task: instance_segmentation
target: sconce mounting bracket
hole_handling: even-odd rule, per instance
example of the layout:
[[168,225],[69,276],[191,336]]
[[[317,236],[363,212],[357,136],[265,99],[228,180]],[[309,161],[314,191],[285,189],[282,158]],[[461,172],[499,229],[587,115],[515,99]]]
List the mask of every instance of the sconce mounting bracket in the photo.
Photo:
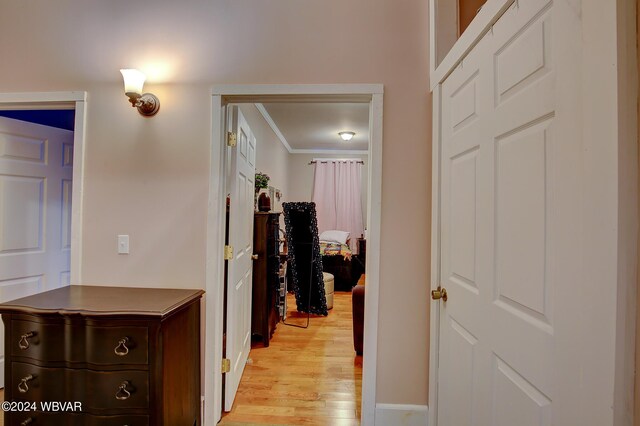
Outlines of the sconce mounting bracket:
[[143,95],[136,99],[135,103],[132,102],[132,105],[137,108],[140,114],[144,116],[153,116],[159,111],[160,107],[160,102],[158,98],[154,95],[150,93],[144,93]]

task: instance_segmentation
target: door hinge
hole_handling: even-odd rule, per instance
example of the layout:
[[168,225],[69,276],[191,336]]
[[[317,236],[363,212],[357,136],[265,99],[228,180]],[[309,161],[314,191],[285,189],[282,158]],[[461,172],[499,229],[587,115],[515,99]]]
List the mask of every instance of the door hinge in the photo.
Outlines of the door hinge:
[[237,134],[234,132],[227,132],[227,146],[231,147],[235,147],[237,144]]
[[230,359],[224,358],[222,360],[221,371],[223,374],[226,373],[230,372],[230,370],[231,364]]
[[233,258],[233,246],[225,245],[224,250],[224,260],[232,260]]

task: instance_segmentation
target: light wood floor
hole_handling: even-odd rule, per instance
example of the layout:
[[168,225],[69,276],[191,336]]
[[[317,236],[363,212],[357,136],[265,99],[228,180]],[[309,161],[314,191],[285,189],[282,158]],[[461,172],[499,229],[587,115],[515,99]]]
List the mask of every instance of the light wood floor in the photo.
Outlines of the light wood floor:
[[[276,330],[268,348],[263,348],[262,343],[254,344],[249,356],[251,361],[247,365],[241,381],[232,411],[225,414],[220,424],[228,426],[254,424],[285,425],[359,425],[361,400],[362,356],[356,356],[353,346],[351,292],[335,292],[334,306],[327,317],[312,317],[309,329],[301,329],[278,324]],[[306,323],[306,314],[295,313],[295,299],[289,294],[287,322]]]

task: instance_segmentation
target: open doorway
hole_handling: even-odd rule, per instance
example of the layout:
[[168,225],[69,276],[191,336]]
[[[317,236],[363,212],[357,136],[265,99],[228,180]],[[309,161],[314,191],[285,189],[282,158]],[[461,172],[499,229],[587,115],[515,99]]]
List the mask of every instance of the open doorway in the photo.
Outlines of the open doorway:
[[[205,416],[208,421],[219,421],[222,410],[222,375],[216,374],[218,359],[222,364],[222,330],[223,316],[214,310],[222,305],[223,285],[224,268],[217,260],[217,254],[223,255],[225,229],[224,216],[225,202],[229,180],[242,181],[245,188],[253,189],[254,183],[247,184],[244,179],[232,176],[229,158],[222,141],[226,142],[232,104],[252,104],[252,108],[268,110],[270,105],[290,103],[297,104],[315,103],[319,104],[342,103],[364,104],[367,118],[370,144],[364,149],[353,149],[346,153],[314,154],[303,149],[296,153],[313,180],[313,169],[318,161],[323,162],[336,157],[348,157],[368,164],[365,188],[367,196],[364,208],[366,212],[363,222],[367,228],[367,248],[364,255],[355,259],[366,265],[367,294],[365,316],[364,359],[362,383],[362,419],[372,418],[375,398],[375,366],[376,358],[378,259],[379,255],[380,187],[381,163],[380,159],[381,137],[382,87],[374,85],[346,85],[342,86],[243,86],[214,88],[214,120],[212,158],[212,176],[210,198],[212,202],[209,217],[209,235],[208,244],[209,258],[213,261],[209,264],[207,286],[207,348],[213,348],[213,356],[206,354],[205,377],[205,394],[215,396],[205,402]],[[349,325],[346,336],[342,338],[350,349],[352,364],[352,369],[360,366],[353,346],[351,324],[353,320],[349,311],[345,322]],[[321,325],[314,325],[314,321],[340,317],[334,310],[327,318],[312,318],[308,332],[321,331]],[[282,199],[288,200],[286,191],[277,184],[271,189],[274,195],[279,192]],[[251,145],[239,142],[241,137],[239,132],[236,142],[249,156]],[[354,253],[358,257],[357,239],[364,240],[364,232],[355,236]],[[290,201],[311,201],[312,186],[308,186],[308,200],[291,199]],[[295,303],[289,303],[289,308],[283,312],[295,312]],[[344,292],[345,299],[351,305],[351,292]],[[233,247],[236,255],[247,246]],[[285,326],[280,322],[276,327],[276,335]],[[232,369],[238,364],[236,359],[230,359]],[[253,146],[260,155],[260,141]],[[334,307],[345,302],[334,300]],[[251,140],[252,132],[248,132],[246,141]],[[228,346],[230,336],[226,335],[226,342]],[[271,115],[261,111],[263,117]],[[360,383],[352,376],[353,383]],[[354,411],[360,413],[359,405]],[[249,171],[246,176],[254,177]],[[353,158],[359,155],[365,159]],[[264,340],[259,346],[266,346]]]
[[[242,422],[273,424],[337,418],[353,422],[359,420],[361,403],[363,322],[366,257],[366,234],[369,131],[369,103],[364,102],[278,102],[229,104],[228,109],[228,129],[236,139],[227,147],[228,247],[226,299],[225,356],[230,366],[225,378],[222,424]],[[302,232],[312,239],[300,242]],[[311,295],[318,297],[312,304]]]

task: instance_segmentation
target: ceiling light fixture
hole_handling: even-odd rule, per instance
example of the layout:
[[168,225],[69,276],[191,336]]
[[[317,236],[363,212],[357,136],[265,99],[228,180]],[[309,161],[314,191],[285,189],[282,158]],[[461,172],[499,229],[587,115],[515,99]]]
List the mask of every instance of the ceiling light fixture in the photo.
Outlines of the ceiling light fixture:
[[159,99],[154,95],[150,93],[142,93],[143,88],[146,77],[143,73],[136,69],[121,69],[125,87],[125,93],[133,107],[137,108],[140,114],[146,116],[152,116],[156,114],[160,107]]
[[345,141],[349,141],[355,136],[355,132],[349,131],[343,131],[338,133],[341,138]]

